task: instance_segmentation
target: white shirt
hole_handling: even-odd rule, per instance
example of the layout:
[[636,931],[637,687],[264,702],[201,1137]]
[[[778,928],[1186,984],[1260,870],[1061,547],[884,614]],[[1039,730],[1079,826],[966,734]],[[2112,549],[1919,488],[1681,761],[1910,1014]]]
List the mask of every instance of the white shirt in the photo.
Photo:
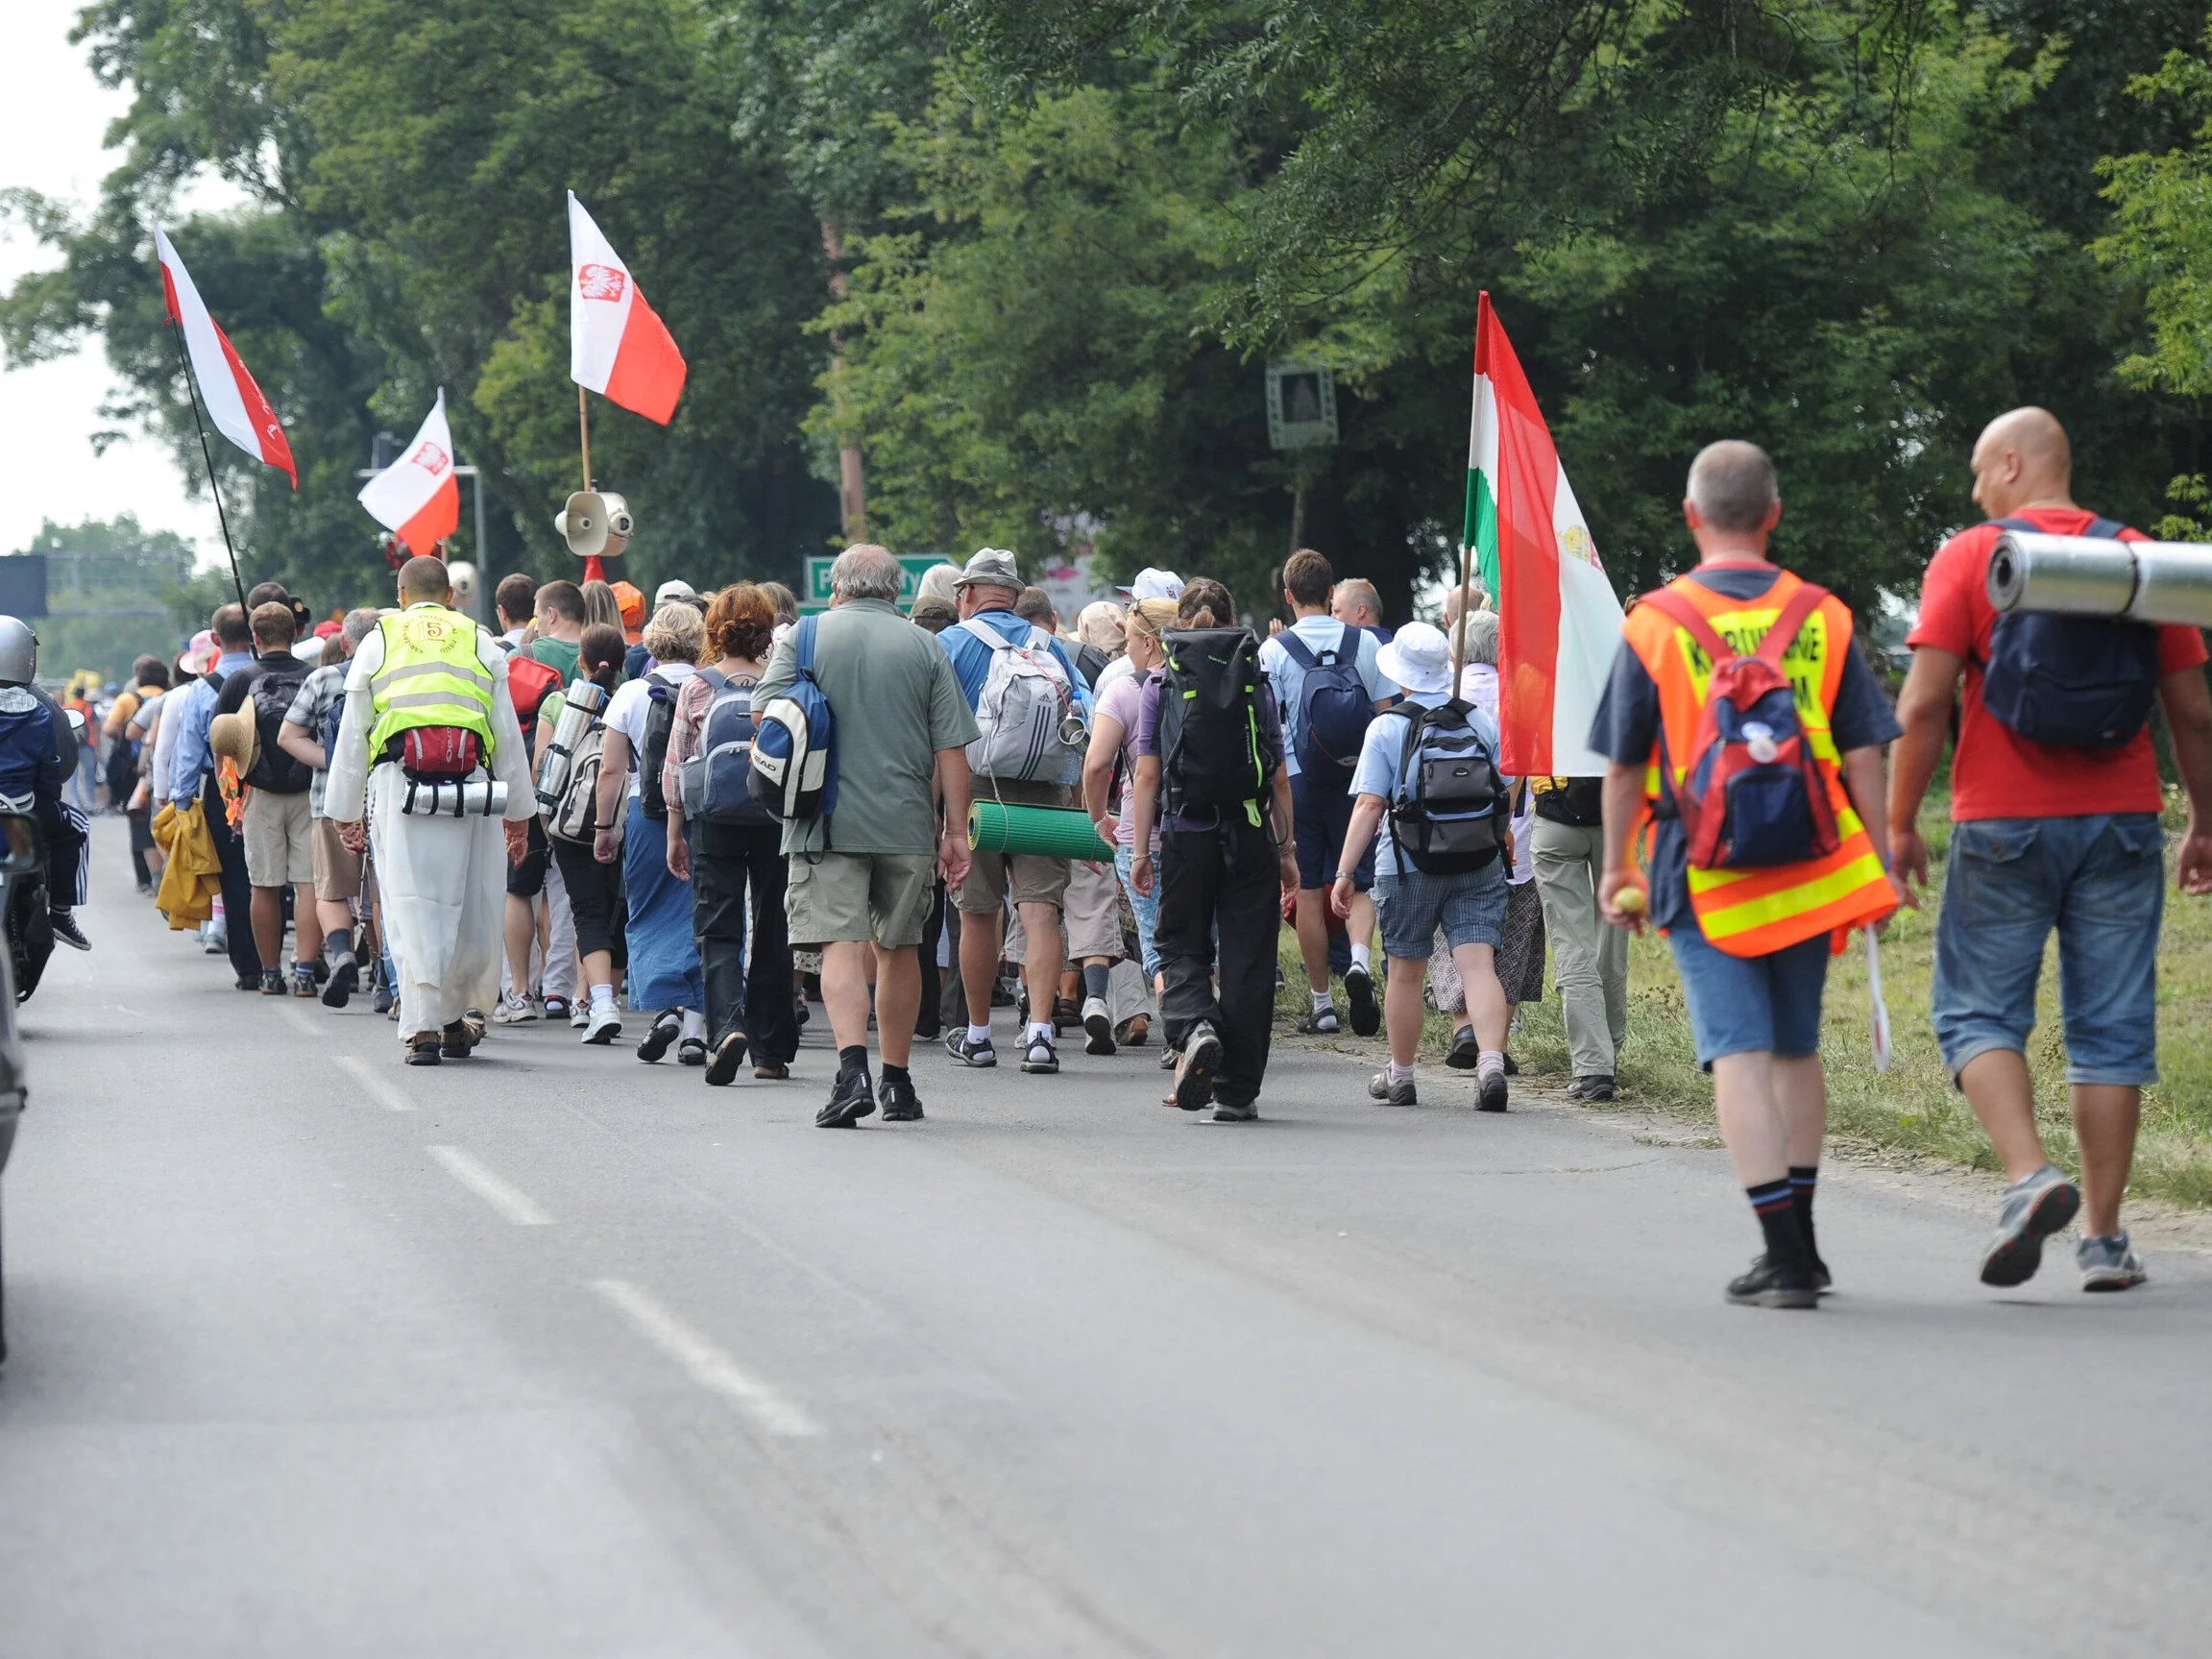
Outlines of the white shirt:
[[[652,688],[647,677],[625,681],[611,696],[604,716],[605,725],[623,734],[628,741],[631,754],[627,793],[632,799],[639,796],[646,720]],[[683,682],[697,671],[693,665],[675,662],[660,664],[655,671],[670,685],[670,697]]]

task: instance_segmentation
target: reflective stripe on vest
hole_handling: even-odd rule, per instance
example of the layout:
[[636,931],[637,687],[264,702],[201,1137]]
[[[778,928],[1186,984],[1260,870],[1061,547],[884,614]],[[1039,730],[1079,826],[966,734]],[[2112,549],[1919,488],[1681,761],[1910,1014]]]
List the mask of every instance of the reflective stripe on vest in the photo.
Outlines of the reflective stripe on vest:
[[492,722],[495,682],[478,658],[476,628],[467,616],[434,605],[420,605],[379,622],[385,660],[370,682],[375,720],[369,743],[371,757],[379,757],[394,737],[417,727],[454,726],[476,733],[488,756],[493,743]]
[[[1895,895],[1844,784],[1830,720],[1854,631],[1850,610],[1832,596],[1816,607],[1784,655],[1783,668],[1792,683],[1799,720],[1830,795],[1840,843],[1832,855],[1799,864],[1761,868],[1688,871],[1689,896],[1703,935],[1715,948],[1739,957],[1763,956],[1825,933],[1835,933],[1838,951],[1848,931],[1884,918],[1896,907]],[[1678,788],[1687,773],[1713,665],[1688,631],[1652,605],[1633,608],[1622,631],[1658,689],[1664,745],[1656,744],[1646,772],[1646,799],[1655,805],[1662,799],[1661,751],[1672,772],[1667,785]],[[1785,571],[1766,594],[1748,601],[1731,599],[1686,576],[1669,586],[1698,609],[1717,633],[1741,651],[1754,650],[1801,580]]]

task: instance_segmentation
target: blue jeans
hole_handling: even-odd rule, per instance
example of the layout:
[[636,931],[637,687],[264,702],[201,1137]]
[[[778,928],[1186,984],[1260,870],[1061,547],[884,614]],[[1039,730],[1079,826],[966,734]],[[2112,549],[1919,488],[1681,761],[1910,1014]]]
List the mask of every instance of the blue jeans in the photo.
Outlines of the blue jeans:
[[1131,885],[1130,876],[1133,858],[1132,848],[1117,845],[1115,863],[1118,875],[1130,905],[1137,931],[1144,973],[1149,987],[1160,972],[1160,960],[1155,942],[1158,910],[1157,861],[1155,856],[1155,887],[1152,895],[1138,893]]
[[1787,1059],[1817,1053],[1825,978],[1832,951],[1827,932],[1767,955],[1744,958],[1719,951],[1705,939],[1692,918],[1671,925],[1666,938],[1682,979],[1699,1064],[1708,1071],[1716,1059],[1738,1053],[1765,1051]]
[[2156,1082],[2155,959],[2164,899],[2163,834],[2155,814],[2107,814],[2065,817],[1978,819],[1954,826],[1937,933],[1932,999],[1933,1023],[1946,1068],[1955,1081],[1969,1061],[1992,1049],[2023,1052],[2035,1022],[2037,986],[2047,939],[2055,926],[2059,943],[2060,999],[2070,1084],[2139,1086]]

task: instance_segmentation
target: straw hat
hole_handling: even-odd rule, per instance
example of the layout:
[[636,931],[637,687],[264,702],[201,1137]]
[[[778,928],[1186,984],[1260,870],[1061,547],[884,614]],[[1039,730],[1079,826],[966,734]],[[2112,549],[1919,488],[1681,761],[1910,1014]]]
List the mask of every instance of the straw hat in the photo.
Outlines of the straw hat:
[[258,742],[257,727],[253,710],[249,707],[216,716],[210,721],[208,738],[211,753],[218,758],[231,758],[241,777],[253,769],[258,759]]

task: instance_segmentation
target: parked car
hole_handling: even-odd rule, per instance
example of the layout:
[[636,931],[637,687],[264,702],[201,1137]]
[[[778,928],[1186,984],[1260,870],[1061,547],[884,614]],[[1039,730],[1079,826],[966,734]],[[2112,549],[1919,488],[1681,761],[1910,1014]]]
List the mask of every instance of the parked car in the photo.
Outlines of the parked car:
[[[0,949],[0,1174],[4,1174],[27,1094],[25,1055],[16,1021],[17,1008],[12,952]],[[0,915],[7,915],[19,884],[44,880],[44,858],[35,820],[21,815],[0,815]],[[0,1268],[0,1361],[6,1358],[4,1268]]]

